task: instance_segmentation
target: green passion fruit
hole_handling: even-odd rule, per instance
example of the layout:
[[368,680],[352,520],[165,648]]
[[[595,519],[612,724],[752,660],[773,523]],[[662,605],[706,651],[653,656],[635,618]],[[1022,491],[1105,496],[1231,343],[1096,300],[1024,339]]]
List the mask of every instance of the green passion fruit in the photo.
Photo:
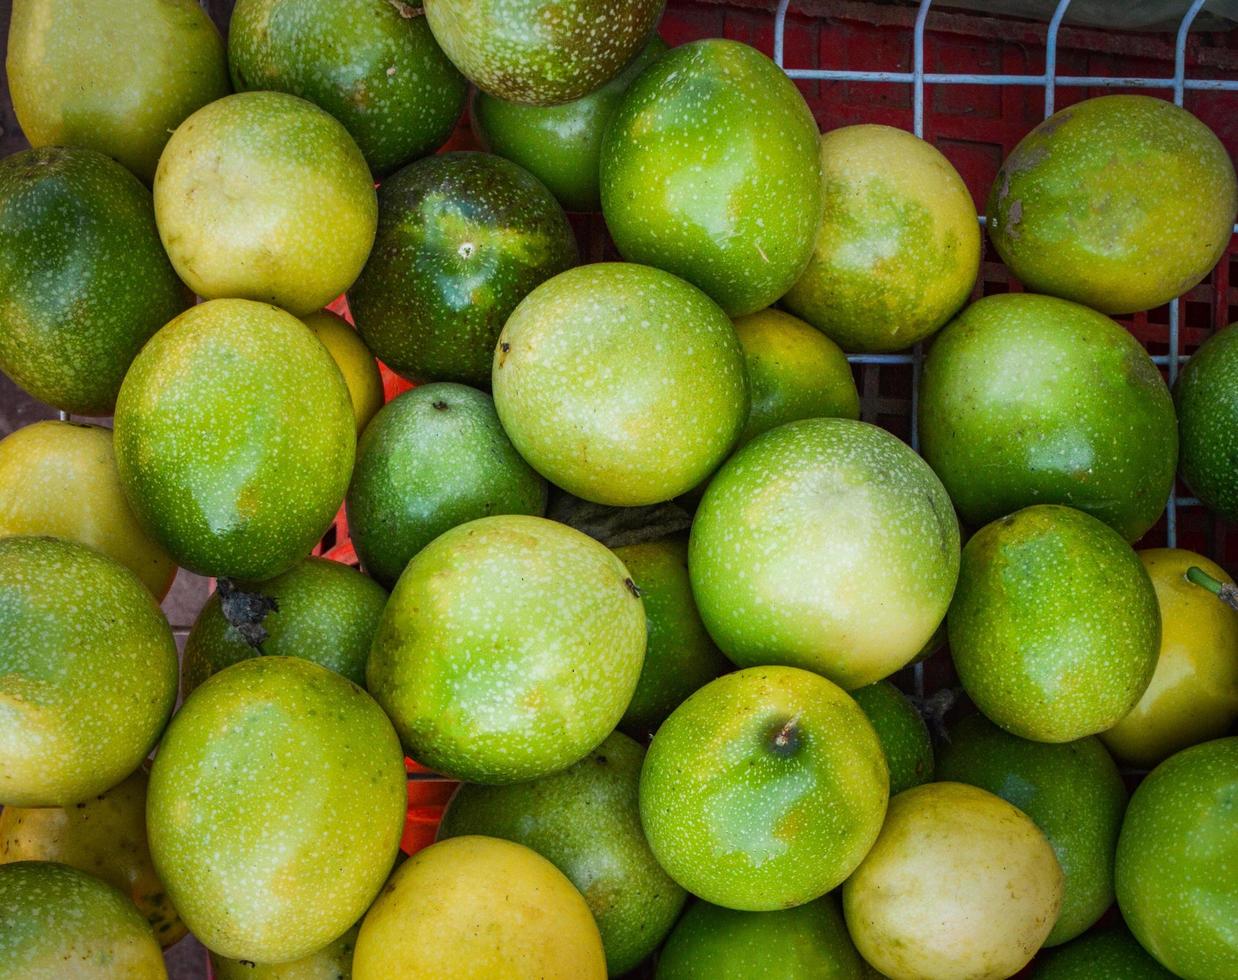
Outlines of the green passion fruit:
[[1062,946],[1057,947],[1038,956],[1029,973],[1029,980],[1175,980],[1174,976],[1148,954],[1123,924],[1119,923],[1087,934]]
[[351,325],[341,316],[326,309],[300,317],[328,351],[344,378],[354,410],[358,440],[369,421],[384,403],[383,381],[373,355]]
[[349,980],[352,976],[352,964],[359,928],[359,924],[328,945],[302,958],[277,964],[259,963],[248,960],[229,959],[211,952],[210,958],[215,980]]
[[703,289],[732,317],[754,312],[774,303],[799,279],[810,259],[821,215],[821,170],[818,158],[819,131],[803,96],[782,70],[756,49],[729,39],[695,40],[670,51],[645,70],[629,88],[606,133],[600,157],[601,200],[606,222],[619,251],[626,259],[666,269]]
[[379,193],[379,226],[374,248],[359,279],[349,291],[350,307],[362,338],[389,368],[415,381],[459,381],[482,387],[488,385],[497,337],[512,310],[536,286],[576,263],[578,246],[563,211],[545,186],[517,165],[491,154],[463,152],[442,154],[412,164],[383,183]]
[[853,690],[851,696],[864,712],[875,730],[886,758],[890,776],[890,795],[895,795],[905,790],[932,780],[934,776],[934,751],[928,727],[917,709],[901,691],[888,681],[879,681],[873,684]]
[[1238,324],[1233,324],[1206,340],[1183,368],[1174,390],[1181,441],[1180,473],[1189,489],[1211,510],[1230,522],[1238,522]]

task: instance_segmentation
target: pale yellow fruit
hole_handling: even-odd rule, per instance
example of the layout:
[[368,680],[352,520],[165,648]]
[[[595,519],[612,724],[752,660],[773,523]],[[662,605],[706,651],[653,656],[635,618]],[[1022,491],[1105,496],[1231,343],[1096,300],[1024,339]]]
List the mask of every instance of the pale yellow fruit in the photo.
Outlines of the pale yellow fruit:
[[358,437],[375,413],[383,406],[383,386],[381,377],[375,358],[357,332],[340,316],[328,310],[322,310],[302,317],[303,322],[313,331],[332,357],[344,378],[353,405]]

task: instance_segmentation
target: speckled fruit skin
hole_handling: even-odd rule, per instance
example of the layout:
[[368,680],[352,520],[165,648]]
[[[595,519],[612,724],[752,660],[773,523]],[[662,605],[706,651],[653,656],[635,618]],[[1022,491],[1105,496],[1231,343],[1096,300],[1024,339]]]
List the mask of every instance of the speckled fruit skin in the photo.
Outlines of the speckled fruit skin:
[[745,912],[731,910],[696,900],[677,925],[659,955],[655,980],[792,980],[861,980],[864,976],[861,958],[850,941],[835,897],[827,896],[794,908],[765,912]]
[[336,939],[359,919],[381,888],[395,860],[407,804],[403,758],[395,732],[381,710],[362,689],[324,667],[296,658],[260,657],[238,663],[209,679],[187,700],[169,726],[151,771],[147,812],[149,843],[155,866],[184,922],[209,949],[228,958],[280,963],[306,956]]
[[478,88],[500,99],[532,105],[554,105],[580,99],[613,78],[629,63],[657,25],[666,0],[626,0],[621,4],[608,0],[428,0],[423,4],[430,29],[449,58]]
[[114,434],[117,467],[124,492],[140,521],[182,566],[203,575],[262,582],[288,569],[318,541],[335,515],[347,489],[355,451],[354,415],[344,379],[325,348],[301,322],[277,308],[244,300],[219,300],[195,306],[162,329],[137,356],[118,397]]
[[139,766],[163,730],[176,699],[178,660],[171,631],[152,595],[129,569],[85,546],[55,538],[13,537],[0,539],[0,804],[24,807],[73,805],[111,788]]
[[723,460],[740,435],[749,410],[748,385],[742,351],[730,320],[707,296],[677,277],[649,267],[622,263],[602,263],[571,269],[542,284],[520,303],[505,325],[494,358],[492,381],[496,408],[504,428],[520,454],[553,483],[588,501],[617,506],[639,506],[668,500],[694,487]]
[[13,154],[0,162],[0,368],[35,397],[65,411],[96,415],[110,414],[127,367],[146,340],[167,321],[187,307],[190,297],[164,254],[156,229],[150,195],[140,182],[118,164],[93,150],[50,147]]
[[545,481],[520,457],[500,425],[492,400],[482,392],[459,384],[435,382],[401,394],[380,411],[358,445],[356,466],[346,501],[350,536],[363,565],[374,578],[390,588],[413,557],[442,532],[477,518],[508,513],[543,516],[548,493]]
[[576,100],[553,106],[532,106],[503,100],[478,91],[471,105],[471,119],[474,133],[487,150],[519,164],[543,182],[567,211],[592,212],[601,210],[599,171],[602,140],[625,92],[638,75],[668,48],[655,33],[627,66],[601,87]]
[[160,946],[137,909],[115,889],[92,876],[64,865],[47,862],[22,862],[0,866],[0,976],[17,980],[97,980],[163,980],[167,976]]
[[1193,115],[1163,99],[1135,94],[1093,98],[1057,112],[1027,135],[1004,162],[991,189],[987,207],[989,235],[1004,262],[1029,289],[1071,299],[1107,313],[1127,313],[1157,307],[1199,283],[1219,260],[1228,245],[1238,205],[1238,187],[1227,151],[1216,135]]
[[353,980],[389,980],[394,977],[445,980],[498,977],[535,977],[541,980],[602,980],[608,975],[599,930],[582,896],[552,863],[523,845],[490,837],[468,836],[442,841],[420,851],[398,868],[363,922],[353,963]]
[[1051,947],[1074,938],[1092,926],[1113,903],[1113,857],[1127,796],[1119,771],[1100,741],[1093,737],[1058,745],[1032,742],[1002,731],[980,715],[972,715],[953,726],[938,762],[937,778],[977,786],[999,796],[1019,808],[1037,824],[1053,848],[1065,877],[1060,915],[1044,944]]
[[379,196],[379,228],[373,252],[349,295],[350,307],[362,337],[378,357],[394,371],[415,381],[456,381],[487,387],[498,334],[513,309],[534,287],[576,263],[577,244],[563,211],[545,186],[517,165],[491,154],[460,152],[437,155],[410,165],[382,184]]
[[918,711],[901,691],[888,681],[879,681],[852,691],[851,696],[865,713],[876,732],[886,758],[890,776],[890,794],[894,795],[932,780],[934,776],[934,753],[928,727]]
[[1059,299],[1023,293],[991,295],[970,306],[939,335],[925,360],[919,415],[924,456],[946,486],[965,523],[975,527],[1035,503],[1067,504],[1105,521],[1128,540],[1137,540],[1159,519],[1173,486],[1178,444],[1172,400],[1159,371],[1143,347],[1123,327],[1091,309]]
[[1158,964],[1139,944],[1121,923],[1089,933],[1065,945],[1044,953],[1037,957],[1029,975],[1029,980],[1175,980],[1174,975]]
[[186,640],[183,657],[183,689],[185,698],[210,676],[235,663],[261,655],[299,657],[322,665],[363,687],[370,646],[388,597],[386,591],[371,579],[345,564],[309,556],[269,582],[237,585],[243,591],[274,599],[279,606],[262,617],[261,626],[270,634],[254,648],[224,615],[218,591],[209,596]]
[[239,0],[232,13],[228,37],[229,67],[235,90],[277,90],[312,101],[341,121],[359,146],[375,176],[383,176],[410,160],[433,153],[449,138],[464,107],[469,85],[436,44],[421,10],[414,4],[384,0]]
[[1040,947],[1056,919],[1062,895],[1063,875],[1048,841],[1028,817],[1011,804],[984,790],[954,782],[938,782],[916,787],[893,798],[879,839],[842,890],[844,913],[850,935],[864,959],[889,977],[999,980],[1016,975]]
[[687,43],[663,55],[630,86],[606,133],[601,151],[600,178],[603,214],[616,245],[626,259],[666,269],[703,289],[732,317],[754,312],[774,303],[799,279],[810,259],[821,216],[821,187],[817,125],[800,91],[772,61],[755,49],[732,40],[710,39]]
[[57,421],[40,421],[16,430],[0,441],[0,537],[14,535],[59,537],[87,545],[130,568],[159,600],[166,595],[176,573],[176,565],[164,549],[142,529],[125,498],[117,474],[111,430],[98,426]]
[[936,332],[968,300],[978,275],[982,240],[971,195],[957,171],[935,147],[906,131],[883,125],[855,125],[833,130],[820,138],[823,216],[809,266],[783,299],[783,304],[849,351],[881,352],[902,350]]
[[1068,742],[1109,729],[1136,704],[1152,677],[1160,643],[1160,616],[1152,583],[1135,553],[1110,528],[1082,512],[1056,505],[1033,506],[991,523],[975,534],[964,548],[958,586],[947,620],[953,662],[967,694],[990,720],[1014,734],[1037,742]]
[[1234,807],[1238,792],[1238,737],[1227,737],[1187,748],[1159,765],[1133,793],[1121,831],[1116,856],[1116,893],[1122,916],[1140,943],[1164,966],[1184,980],[1213,980],[1238,974],[1238,894],[1233,887],[1238,863],[1238,835],[1234,831]]
[[694,595],[706,626],[722,650],[739,666],[776,662],[817,671],[849,690],[875,682],[907,664],[931,637],[946,612],[958,573],[960,531],[946,492],[926,464],[894,436],[867,423],[838,419],[812,419],[786,424],[756,439],[729,460],[709,484],[693,523],[688,558]]
[[380,372],[373,355],[354,329],[344,318],[328,310],[322,310],[301,318],[328,351],[345,380],[354,412],[358,440],[370,420],[384,404],[384,390]]
[[1238,372],[1238,324],[1233,324],[1206,340],[1184,366],[1174,389],[1181,441],[1180,473],[1188,488],[1212,511],[1231,523],[1238,522]]
[[658,865],[642,833],[638,805],[638,786],[645,750],[626,735],[615,732],[583,759],[565,771],[536,781],[495,788],[465,783],[454,795],[440,825],[439,840],[476,834],[507,839],[527,846],[552,862],[581,891],[597,923],[601,935],[610,976],[619,976],[637,967],[658,946],[676,921],[687,895]]
[[420,551],[401,575],[382,618],[367,667],[368,687],[391,717],[409,754],[427,767],[459,779],[496,784],[524,781],[559,771],[582,758],[614,729],[629,701],[640,673],[645,649],[645,615],[625,567],[606,547],[572,528],[539,517],[507,515],[479,519],[448,530]]
[[213,23],[195,0],[109,0],[104,18],[95,0],[14,0],[6,68],[13,105],[24,134],[33,146],[83,146],[109,154],[149,184],[170,134],[192,111],[229,93],[224,44]]
[[199,110],[178,127],[161,157],[154,183],[154,205],[160,237],[178,275],[203,298],[243,298],[270,302],[299,315],[315,312],[352,285],[369,255],[377,224],[377,202],[371,174],[359,149],[340,123],[315,105],[294,96],[275,92],[248,92],[225,97]]
[[670,538],[614,548],[639,590],[646,615],[647,637],[645,661],[634,693],[620,723],[622,728],[635,737],[642,737],[655,730],[676,707],[693,692],[732,667],[711,639],[695,606],[688,572],[686,539],[681,534]]
[[215,980],[349,980],[352,976],[352,961],[360,926],[358,924],[329,945],[300,959],[278,964],[261,964],[245,960],[228,959],[212,953],[210,958]]
[[648,751],[640,782],[641,819],[648,841],[661,866],[684,888],[711,903],[749,912],[787,908],[816,899],[841,883],[856,867],[879,833],[888,795],[888,769],[875,731],[855,702],[832,682],[806,671],[788,667],[756,667],[719,677],[689,697],[659,728]]

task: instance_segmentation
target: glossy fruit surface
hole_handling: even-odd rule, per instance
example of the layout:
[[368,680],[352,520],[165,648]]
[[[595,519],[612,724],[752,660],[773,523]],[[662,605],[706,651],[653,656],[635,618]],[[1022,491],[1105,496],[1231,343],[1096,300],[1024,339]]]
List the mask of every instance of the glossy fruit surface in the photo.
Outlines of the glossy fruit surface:
[[469,836],[443,841],[415,854],[397,870],[363,922],[353,963],[353,980],[388,980],[393,977],[432,977],[447,980],[488,977],[536,977],[545,980],[601,980],[608,975],[599,931],[583,898],[566,877],[547,860],[521,844],[493,838]]
[[811,901],[840,884],[859,863],[879,832],[888,796],[888,775],[884,756],[873,728],[855,702],[833,683],[807,671],[786,667],[756,667],[720,677],[693,694],[662,724],[652,742],[641,774],[640,809],[646,836],[659,863],[687,890],[711,903],[754,912],[785,908]]
[[190,298],[159,243],[149,191],[119,164],[92,150],[49,147],[14,154],[0,161],[0,369],[37,398],[63,410],[85,414],[110,414],[127,367],[149,337],[188,305]]
[[379,228],[373,252],[349,294],[350,306],[361,334],[375,354],[394,371],[415,381],[459,381],[482,387],[488,386],[497,337],[512,310],[534,287],[576,263],[577,243],[560,205],[537,179],[510,161],[486,153],[445,153],[412,164],[384,182],[379,194]]
[[1109,729],[1133,707],[1147,687],[1155,667],[1161,631],[1155,591],[1138,557],[1112,529],[1086,514],[1065,506],[1033,506],[994,522],[977,532],[964,548],[959,583],[947,620],[953,661],[966,692],[988,718],[1015,735],[1043,742],[1067,742]]
[[154,183],[154,203],[160,237],[178,274],[203,298],[242,298],[270,302],[301,316],[330,303],[358,277],[372,246],[377,222],[377,204],[372,177],[359,149],[341,124],[321,109],[297,97],[278,92],[248,92],[225,97],[196,112],[177,128],[160,160]]
[[1062,874],[1049,842],[1025,814],[999,797],[978,788],[954,782],[938,782],[917,787],[893,798],[879,839],[841,891],[848,930],[864,960],[891,977],[960,978],[999,980],[1014,975],[1030,960],[1054,925],[1062,895]]
[[161,734],[176,700],[177,656],[171,631],[152,595],[129,569],[85,546],[54,538],[11,537],[0,539],[0,804],[18,806],[67,806],[81,802],[117,784],[138,767]]
[[979,270],[981,238],[971,195],[957,171],[934,146],[903,130],[884,125],[855,125],[832,130],[820,138],[824,214],[809,267],[782,300],[788,309],[807,320],[848,351],[894,351],[904,349],[934,333],[963,305],[971,293]]
[[272,90],[290,93],[317,104],[345,125],[377,177],[388,173],[408,161],[433,152],[448,139],[464,107],[468,84],[435,43],[422,11],[414,5],[383,0],[240,0],[232,12],[228,35],[230,73],[237,91]]
[[775,303],[799,278],[808,264],[821,215],[821,172],[818,157],[819,131],[804,98],[783,71],[756,49],[729,39],[691,41],[666,53],[631,85],[606,133],[601,152],[600,175],[603,214],[616,246],[626,259],[666,269],[703,289],[732,317],[754,312]]
[[301,318],[328,351],[344,378],[353,408],[358,440],[369,421],[385,402],[381,375],[372,353],[347,321],[331,311],[323,310]]
[[354,415],[344,379],[325,348],[300,321],[275,307],[243,300],[218,300],[194,307],[161,330],[134,361],[118,399],[114,436],[117,465],[124,492],[140,521],[182,566],[204,575],[262,581],[287,570],[319,540],[339,508],[351,475],[355,446]]
[[852,691],[851,696],[865,713],[874,728],[886,758],[890,776],[890,796],[934,779],[934,750],[927,725],[917,709],[901,691],[888,681],[879,681]]
[[1238,521],[1238,479],[1235,468],[1238,456],[1238,323],[1210,337],[1192,356],[1183,369],[1174,390],[1181,440],[1180,473],[1187,486],[1211,510],[1229,522]]
[[1187,748],[1160,764],[1135,790],[1123,824],[1116,857],[1116,887],[1118,903],[1126,923],[1142,945],[1171,972],[1185,980],[1206,980],[1238,974],[1238,895],[1233,886],[1233,869],[1238,866],[1238,836],[1235,832],[1234,802],[1238,797],[1238,737],[1228,737]]
[[622,263],[602,263],[569,270],[538,286],[513,312],[500,335],[492,376],[496,409],[518,452],[553,483],[586,500],[618,506],[637,506],[665,501],[694,487],[720,463],[738,438],[750,407],[743,355],[730,320],[707,296],[675,276],[649,267]]
[[1157,521],[1172,490],[1178,443],[1172,399],[1151,357],[1126,329],[1093,310],[1063,300],[1023,293],[988,296],[966,309],[937,337],[925,362],[919,414],[924,456],[940,476],[966,524],[978,526],[1035,503],[1067,504],[1103,520],[1128,540],[1137,540]]
[[1030,980],[1174,980],[1174,975],[1165,969],[1143,949],[1122,923],[1093,931],[1067,944],[1045,952],[1038,956],[1029,974]]
[[945,613],[958,574],[959,530],[945,490],[925,463],[895,436],[866,423],[841,419],[814,419],[791,423],[758,437],[729,460],[710,483],[693,523],[689,554],[693,591],[704,622],[723,651],[740,666],[775,662],[815,670],[850,690],[884,678],[910,661],[935,631]]
[[1219,138],[1193,115],[1165,100],[1141,95],[1118,95],[1089,99],[1055,113],[1025,137],[1003,163],[988,197],[988,233],[1003,261],[1029,289],[1071,299],[1107,313],[1127,313],[1156,307],[1199,283],[1219,260],[1229,243],[1238,200],[1233,163]]
[[208,680],[185,703],[169,727],[151,771],[147,813],[150,847],[156,868],[184,922],[208,948],[228,958],[273,962],[302,958],[336,939],[357,921],[378,893],[395,859],[407,804],[403,758],[394,730],[377,705],[363,690],[331,671],[299,658],[261,657],[239,663]]

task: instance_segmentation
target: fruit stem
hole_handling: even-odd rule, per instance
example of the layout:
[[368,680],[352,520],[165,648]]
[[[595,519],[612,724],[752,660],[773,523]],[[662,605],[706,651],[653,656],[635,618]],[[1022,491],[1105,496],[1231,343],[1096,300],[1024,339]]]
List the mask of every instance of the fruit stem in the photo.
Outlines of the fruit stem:
[[801,713],[797,712],[784,723],[773,731],[771,739],[771,749],[775,755],[781,758],[790,758],[798,749],[800,744],[799,725]]
[[1221,582],[1197,566],[1190,566],[1186,573],[1186,578],[1192,583],[1205,589],[1216,596],[1229,607],[1238,611],[1238,587],[1233,584]]

